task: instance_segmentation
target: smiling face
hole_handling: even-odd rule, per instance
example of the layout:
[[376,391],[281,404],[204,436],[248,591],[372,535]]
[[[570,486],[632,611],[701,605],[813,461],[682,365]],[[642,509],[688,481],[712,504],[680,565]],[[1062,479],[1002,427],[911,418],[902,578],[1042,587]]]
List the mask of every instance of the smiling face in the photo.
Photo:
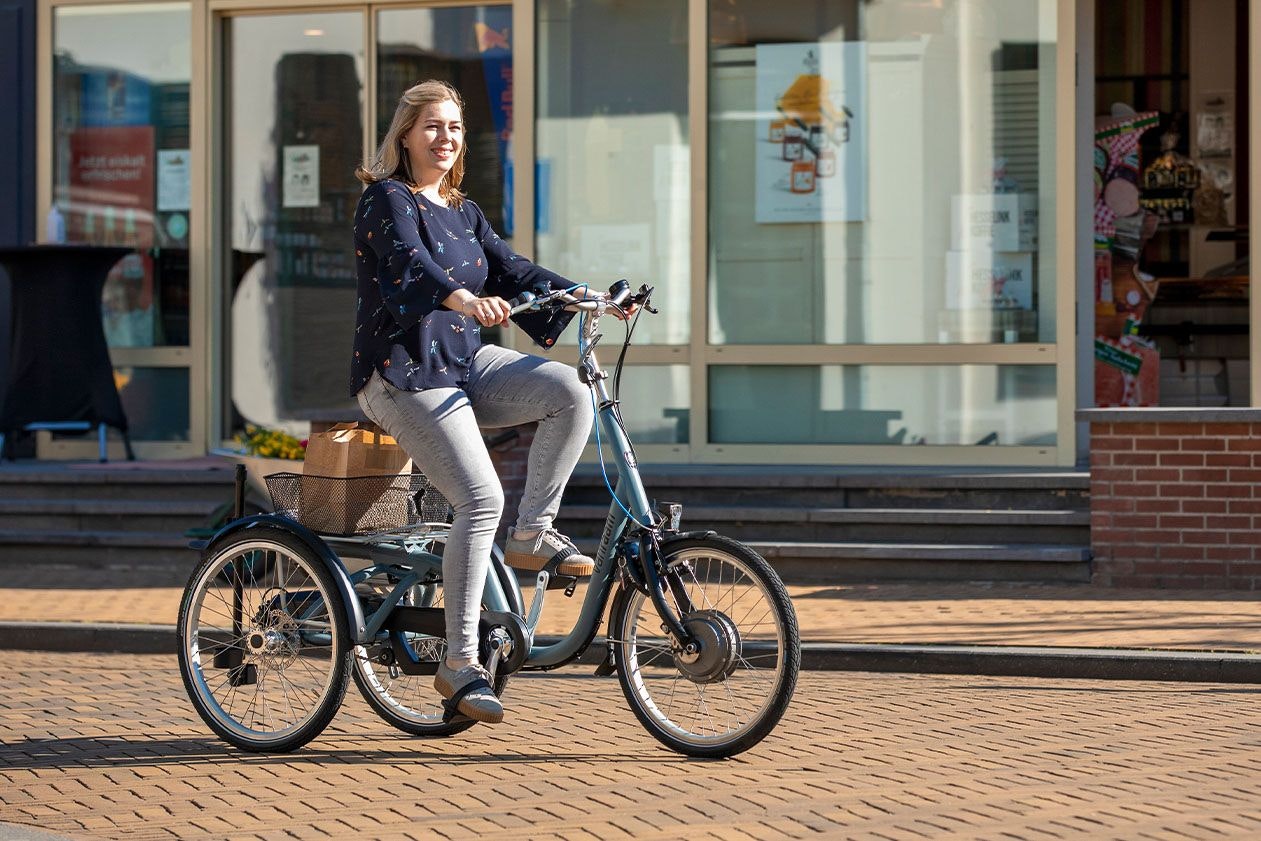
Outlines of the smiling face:
[[422,109],[414,125],[403,137],[403,142],[413,175],[419,187],[436,186],[452,170],[464,147],[464,127],[460,107],[453,101],[448,99],[427,105]]

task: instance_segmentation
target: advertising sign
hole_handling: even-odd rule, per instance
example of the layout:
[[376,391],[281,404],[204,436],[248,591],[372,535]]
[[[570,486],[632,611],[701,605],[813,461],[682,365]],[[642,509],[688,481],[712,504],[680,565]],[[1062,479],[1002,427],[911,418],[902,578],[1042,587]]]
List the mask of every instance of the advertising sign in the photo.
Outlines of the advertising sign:
[[70,150],[68,238],[73,241],[129,245],[148,249],[153,243],[154,157],[154,136],[152,126],[119,126],[77,129],[69,135]]
[[755,221],[763,223],[863,221],[866,213],[866,45],[862,42],[759,44],[756,49],[755,190]]

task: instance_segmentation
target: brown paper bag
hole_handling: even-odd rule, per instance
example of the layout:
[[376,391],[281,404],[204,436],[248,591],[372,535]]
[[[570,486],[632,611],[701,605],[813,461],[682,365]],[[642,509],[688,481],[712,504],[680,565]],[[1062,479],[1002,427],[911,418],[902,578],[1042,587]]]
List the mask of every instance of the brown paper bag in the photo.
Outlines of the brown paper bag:
[[317,531],[336,534],[346,534],[406,526],[414,517],[415,505],[410,496],[412,461],[392,437],[358,423],[343,423],[309,437],[305,456],[298,518],[304,524]]

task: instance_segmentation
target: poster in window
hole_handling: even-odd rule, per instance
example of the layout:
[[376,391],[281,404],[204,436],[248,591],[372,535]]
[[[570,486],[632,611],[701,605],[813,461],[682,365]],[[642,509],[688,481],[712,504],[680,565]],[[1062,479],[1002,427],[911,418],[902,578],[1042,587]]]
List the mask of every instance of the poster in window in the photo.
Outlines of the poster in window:
[[161,212],[188,211],[191,206],[190,194],[191,190],[190,154],[188,149],[164,149],[157,152],[157,210]]
[[319,145],[284,145],[283,150],[283,187],[282,204],[284,208],[301,208],[316,207],[320,206],[319,187]]
[[154,165],[154,134],[151,125],[78,128],[69,135],[70,152],[68,237],[73,241],[147,248],[153,245]]
[[756,47],[755,194],[755,220],[760,223],[840,222],[864,220],[866,212],[866,119],[865,43],[861,42],[762,44]]

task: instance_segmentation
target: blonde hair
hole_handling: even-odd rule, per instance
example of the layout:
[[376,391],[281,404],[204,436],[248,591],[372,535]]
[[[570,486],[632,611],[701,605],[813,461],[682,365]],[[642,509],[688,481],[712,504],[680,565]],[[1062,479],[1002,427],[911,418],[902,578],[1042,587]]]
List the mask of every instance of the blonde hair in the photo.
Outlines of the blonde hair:
[[[402,95],[390,125],[377,151],[355,170],[355,176],[366,185],[393,178],[404,182],[414,188],[417,184],[411,172],[407,154],[402,145],[402,139],[412,129],[424,108],[430,105],[450,100],[459,108],[462,120],[464,112],[464,104],[458,91],[448,83],[438,80],[427,80],[408,88]],[[466,143],[461,143],[460,151],[451,169],[444,177],[439,186],[439,194],[449,205],[458,208],[465,197],[460,189],[465,169]]]

